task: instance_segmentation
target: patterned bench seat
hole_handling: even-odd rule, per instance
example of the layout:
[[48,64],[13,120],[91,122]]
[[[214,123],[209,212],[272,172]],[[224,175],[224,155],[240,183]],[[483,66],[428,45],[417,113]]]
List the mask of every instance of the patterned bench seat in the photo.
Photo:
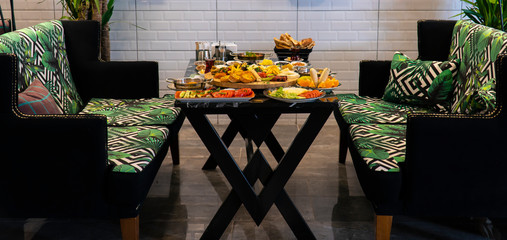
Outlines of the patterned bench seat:
[[412,112],[415,113],[431,113],[432,111],[423,107],[416,106],[412,106],[404,104],[390,102],[377,98],[365,96],[358,96],[354,94],[338,94],[339,104],[339,109],[342,117],[347,124],[375,123],[386,124],[406,124],[408,113]]

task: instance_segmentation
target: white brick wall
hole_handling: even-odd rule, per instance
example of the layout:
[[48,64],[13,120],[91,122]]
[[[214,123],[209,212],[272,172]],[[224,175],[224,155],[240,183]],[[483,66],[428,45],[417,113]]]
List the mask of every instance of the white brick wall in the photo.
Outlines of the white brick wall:
[[[316,42],[316,46],[310,56],[311,63],[318,67],[330,67],[342,82],[341,92],[357,92],[358,70],[358,62],[363,59],[390,59],[394,51],[400,50],[412,57],[417,57],[416,20],[421,19],[450,19],[464,7],[460,0],[281,0],[277,1],[269,0],[117,0],[111,26],[111,36],[112,60],[153,60],[159,62],[161,95],[168,93],[164,79],[168,77],[182,77],[189,60],[194,57],[195,41],[203,40],[212,41],[222,40],[237,42],[239,51],[250,50],[268,52],[273,52],[273,37],[278,37],[282,33],[287,32],[298,39],[312,37]],[[40,22],[59,18],[62,14],[59,0],[15,0],[16,23],[18,28],[26,27]],[[4,15],[10,17],[9,0],[0,0]]]

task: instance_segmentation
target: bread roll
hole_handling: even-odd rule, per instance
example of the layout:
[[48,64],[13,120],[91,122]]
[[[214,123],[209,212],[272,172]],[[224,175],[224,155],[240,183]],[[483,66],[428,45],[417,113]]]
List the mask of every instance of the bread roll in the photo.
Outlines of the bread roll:
[[253,69],[250,69],[249,72],[252,73],[253,76],[255,77],[256,81],[262,81],[261,77],[259,76],[257,72]]
[[311,68],[310,71],[310,76],[316,87],[318,86],[319,80],[317,71],[313,68]]
[[301,42],[301,47],[304,48],[308,48],[309,45],[313,42],[312,38],[305,38],[307,39],[302,39]]
[[[319,83],[326,81],[327,77],[328,78],[330,71],[328,68],[324,68],[324,70],[323,70],[319,79],[318,82]],[[318,84],[315,85],[318,86]]]

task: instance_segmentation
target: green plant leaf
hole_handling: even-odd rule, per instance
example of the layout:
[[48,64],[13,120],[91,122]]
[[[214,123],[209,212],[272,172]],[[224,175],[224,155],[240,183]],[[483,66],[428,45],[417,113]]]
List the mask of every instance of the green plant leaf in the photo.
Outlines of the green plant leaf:
[[120,164],[122,165],[118,165],[113,168],[113,172],[132,173],[135,173],[136,171],[134,167],[130,165],[124,164]]
[[102,17],[102,22],[101,24],[103,27],[109,23],[107,22],[109,22],[114,10],[114,0],[109,0],[108,4],[107,5],[107,9],[104,13]]
[[[462,9],[462,13],[458,15],[465,15],[469,19],[476,23],[492,27],[498,29],[502,29],[501,20],[501,11],[498,0],[477,0],[473,1],[467,0],[460,0],[471,5],[466,9]],[[502,0],[503,13],[507,11],[507,7],[505,3],[507,1]],[[504,24],[507,23],[507,21],[504,21]]]
[[349,98],[351,99],[346,99],[345,101],[350,103],[357,104],[364,104],[368,102],[365,99],[361,98]]
[[486,30],[482,31],[479,37],[479,39],[477,43],[477,48],[476,50],[480,51],[486,48],[489,44],[491,37],[491,35],[493,31],[492,29],[484,29]]
[[493,39],[491,43],[491,51],[490,53],[491,57],[491,61],[496,61],[497,58],[499,53],[500,53],[504,40],[505,41],[504,37],[500,36],[493,38]]
[[153,137],[159,139],[164,139],[164,135],[162,131],[154,129],[146,129],[139,132],[137,137],[143,139],[150,137]]
[[42,63],[47,70],[50,71],[55,72],[58,67],[58,62],[56,58],[52,55],[52,52],[44,52],[42,56]]
[[119,159],[124,158],[132,156],[131,155],[127,153],[115,151],[108,151],[108,159]]
[[383,160],[388,158],[389,156],[389,152],[388,154],[385,150],[377,148],[372,148],[374,149],[360,149],[360,155],[363,157],[371,158],[376,159]]
[[449,94],[452,90],[452,72],[448,69],[446,70],[445,70],[434,79],[432,83],[428,89],[428,94],[430,99],[434,102],[440,102],[446,100],[449,96]]

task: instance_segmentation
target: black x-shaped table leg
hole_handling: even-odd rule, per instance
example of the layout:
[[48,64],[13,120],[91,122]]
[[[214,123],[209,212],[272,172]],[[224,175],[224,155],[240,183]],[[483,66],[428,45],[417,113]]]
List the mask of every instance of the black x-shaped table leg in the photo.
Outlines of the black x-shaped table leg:
[[[331,113],[331,109],[327,110],[321,109],[311,112],[307,120],[294,139],[291,145],[281,159],[276,160],[280,163],[273,171],[258,148],[242,172],[238,166],[226,146],[205,115],[198,111],[187,110],[186,114],[190,122],[206,146],[208,150],[215,159],[233,189],[208,226],[201,239],[218,239],[223,233],[242,203],[258,226],[261,223],[274,202],[298,239],[316,239],[301,215],[284,190],[285,185]],[[246,135],[256,143],[264,141],[278,117],[272,122],[268,121],[268,115],[248,113],[238,114],[230,113],[231,121],[236,121],[242,125],[239,129],[246,129]],[[253,186],[258,178],[264,186],[258,196],[254,191]]]
[[[221,139],[228,148],[236,136],[238,132],[247,141],[252,140],[246,136],[245,130],[240,128],[241,126],[238,119],[233,119],[229,113],[231,121],[226,129],[222,135]],[[271,152],[278,162],[283,156],[285,152],[271,131],[270,130],[264,141]],[[202,168],[204,170],[211,170],[216,168],[217,164],[212,155],[211,154]],[[272,119],[268,119],[269,123],[270,122],[276,123],[281,114],[276,114],[278,115],[268,116]],[[252,150],[250,141],[247,145],[247,155],[251,156]],[[255,142],[258,148],[262,143],[262,141]],[[257,119],[262,120],[263,119]]]

